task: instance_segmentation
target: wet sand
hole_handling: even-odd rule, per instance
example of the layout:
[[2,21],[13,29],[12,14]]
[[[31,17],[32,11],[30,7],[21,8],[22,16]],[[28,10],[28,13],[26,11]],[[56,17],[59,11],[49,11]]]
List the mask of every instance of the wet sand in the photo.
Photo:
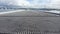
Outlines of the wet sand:
[[[34,32],[50,32],[51,33],[52,31],[53,34],[57,33],[58,34],[59,34],[60,30],[60,17],[56,17],[56,15],[54,14],[47,13],[43,12],[31,11],[23,11],[21,12],[17,12],[13,13],[5,14],[0,15],[0,32],[5,33],[9,33],[22,32],[27,32],[25,31]],[[55,17],[54,18],[54,16],[55,16]],[[56,33],[54,33],[54,32],[55,32]]]

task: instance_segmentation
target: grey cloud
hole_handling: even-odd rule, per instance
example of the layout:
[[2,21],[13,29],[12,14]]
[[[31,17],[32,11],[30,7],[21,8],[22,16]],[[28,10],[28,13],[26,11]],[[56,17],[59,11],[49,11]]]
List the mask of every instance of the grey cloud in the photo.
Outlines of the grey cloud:
[[29,7],[36,7],[43,8],[41,7],[50,8],[60,8],[60,0],[48,0],[49,2],[45,4],[42,4],[38,2],[41,0],[33,0],[32,3],[27,2],[29,1],[23,0],[0,0],[0,4],[3,3],[1,4],[13,5],[17,5]]

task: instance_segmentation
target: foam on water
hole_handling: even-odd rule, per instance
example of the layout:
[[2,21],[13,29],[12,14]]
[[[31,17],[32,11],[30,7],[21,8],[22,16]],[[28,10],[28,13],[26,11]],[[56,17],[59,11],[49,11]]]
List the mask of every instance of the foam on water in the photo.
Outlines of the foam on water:
[[60,13],[60,11],[53,10],[51,11],[45,11],[47,12],[56,13]]

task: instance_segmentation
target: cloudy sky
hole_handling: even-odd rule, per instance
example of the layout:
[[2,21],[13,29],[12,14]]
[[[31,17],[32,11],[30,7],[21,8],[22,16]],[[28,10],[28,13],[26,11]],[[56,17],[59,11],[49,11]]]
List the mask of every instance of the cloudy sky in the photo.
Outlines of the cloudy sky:
[[39,8],[37,7],[41,8],[42,7],[53,8],[51,7],[55,8],[59,8],[60,6],[60,0],[0,0],[0,3],[3,3],[9,5],[16,5],[28,7],[36,7]]

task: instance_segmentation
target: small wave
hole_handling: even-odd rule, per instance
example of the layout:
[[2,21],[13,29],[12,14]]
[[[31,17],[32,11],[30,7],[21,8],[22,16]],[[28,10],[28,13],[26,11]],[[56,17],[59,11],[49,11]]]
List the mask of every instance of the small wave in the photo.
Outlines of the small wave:
[[25,10],[14,10],[12,11],[8,11],[0,12],[0,14],[5,14],[9,13],[20,12]]

